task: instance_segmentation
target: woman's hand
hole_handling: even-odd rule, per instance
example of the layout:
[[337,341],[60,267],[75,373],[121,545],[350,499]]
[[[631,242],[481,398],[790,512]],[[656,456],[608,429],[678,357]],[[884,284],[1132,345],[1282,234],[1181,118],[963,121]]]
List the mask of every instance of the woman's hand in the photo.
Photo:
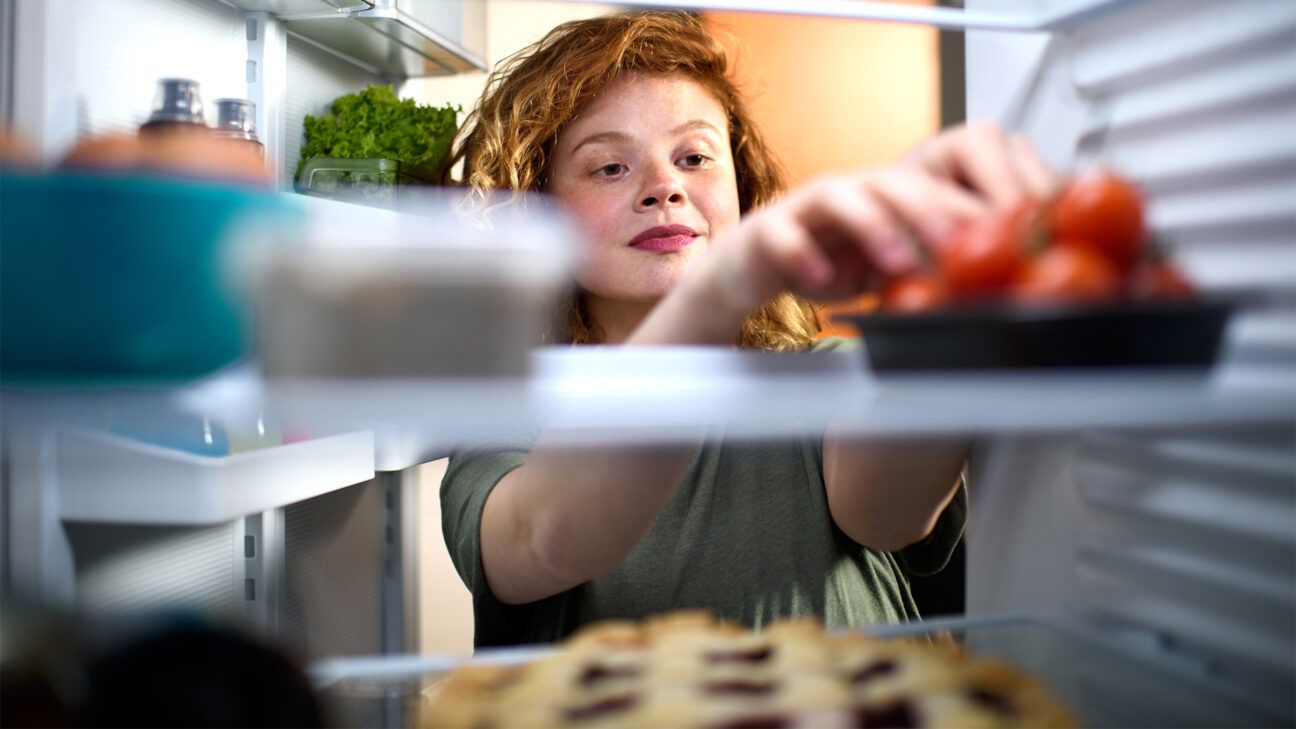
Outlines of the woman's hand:
[[917,146],[906,158],[906,163],[917,166],[938,178],[951,181],[969,190],[998,210],[1010,209],[1025,197],[1046,198],[1056,189],[1061,179],[1039,156],[1030,140],[1022,135],[1007,133],[997,125],[986,122],[976,122],[955,127]]
[[1046,196],[1057,178],[1024,138],[1007,136],[995,126],[979,124],[957,127],[925,143],[896,167],[825,177],[795,189],[789,196],[749,217],[729,235],[718,241],[707,265],[713,281],[733,306],[749,312],[784,290],[824,301],[865,292],[888,278],[914,269],[956,229],[973,219],[1013,207],[1025,198]]
[[827,176],[799,187],[784,198],[746,217],[737,227],[718,239],[676,290],[659,304],[630,339],[637,343],[730,343],[746,317],[783,291],[822,301],[849,297],[877,288],[890,278],[913,271],[957,229],[972,220],[1009,209],[1028,197],[1046,197],[1058,179],[1024,138],[1009,136],[991,124],[974,124],[953,128],[918,147],[903,161],[891,167]]

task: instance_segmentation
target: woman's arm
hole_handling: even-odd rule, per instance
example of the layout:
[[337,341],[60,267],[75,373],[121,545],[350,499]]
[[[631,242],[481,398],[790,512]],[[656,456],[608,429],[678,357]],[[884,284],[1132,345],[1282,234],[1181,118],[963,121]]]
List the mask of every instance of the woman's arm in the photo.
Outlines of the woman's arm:
[[[882,277],[910,270],[917,262],[911,239],[934,244],[963,222],[1009,204],[1028,190],[1018,163],[1000,159],[1014,148],[994,127],[969,127],[937,137],[905,164],[884,170],[831,177],[803,187],[777,203],[751,215],[712,246],[683,279],[650,313],[625,345],[705,344],[732,345],[746,317],[780,292],[789,291],[825,300],[866,291]],[[665,446],[579,446],[542,436],[524,464],[504,477],[488,497],[480,524],[483,568],[493,594],[504,603],[528,603],[563,591],[613,570],[646,534],[674,492],[697,444]],[[825,473],[832,515],[842,529],[859,542],[883,549],[926,534],[953,493],[964,445],[915,443],[903,449],[860,443],[832,431],[825,440]],[[1032,162],[1029,177],[1040,183],[1040,166]],[[988,185],[997,190],[993,195],[977,192]]]
[[658,446],[582,446],[541,437],[522,466],[510,472],[497,484],[485,503],[481,524],[481,556],[487,581],[496,598],[506,604],[522,604],[551,596],[611,571],[625,558],[647,532],[673,494],[689,462],[693,447],[686,445]]
[[931,533],[941,513],[955,496],[970,444],[967,440],[954,438],[866,438],[852,435],[843,426],[832,426],[823,439],[824,477],[830,513],[838,527],[856,542],[879,551],[896,551],[922,540]]
[[[825,487],[832,517],[839,528],[858,543],[882,551],[895,551],[920,541],[932,532],[940,515],[956,495],[971,442],[961,438],[887,438],[854,436],[847,425],[830,426],[823,440]],[[993,124],[976,123],[942,134],[917,147],[909,156],[906,163],[940,180],[953,182],[975,194],[979,201],[992,210],[1009,210],[1027,196],[1046,198],[1057,185],[1056,174],[1040,159],[1026,138],[1007,134]],[[940,245],[940,238],[927,238],[927,245]]]

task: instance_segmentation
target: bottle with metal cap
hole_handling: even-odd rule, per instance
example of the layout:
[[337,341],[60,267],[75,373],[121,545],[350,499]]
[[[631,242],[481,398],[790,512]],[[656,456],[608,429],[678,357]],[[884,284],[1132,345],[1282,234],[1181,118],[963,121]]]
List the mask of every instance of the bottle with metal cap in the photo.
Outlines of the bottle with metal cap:
[[249,100],[233,98],[222,98],[215,101],[217,120],[212,132],[219,137],[245,141],[254,146],[264,158],[264,147],[256,135],[255,104]]
[[158,81],[150,116],[140,129],[142,135],[180,131],[195,131],[208,132],[198,82],[189,79],[173,78],[165,78]]

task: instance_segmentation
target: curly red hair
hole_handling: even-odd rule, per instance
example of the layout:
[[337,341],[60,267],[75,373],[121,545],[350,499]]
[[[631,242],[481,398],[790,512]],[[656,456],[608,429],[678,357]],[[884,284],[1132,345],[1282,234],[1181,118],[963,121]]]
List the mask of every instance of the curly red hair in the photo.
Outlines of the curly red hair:
[[[501,62],[489,78],[476,108],[466,117],[443,175],[449,183],[451,168],[463,161],[462,185],[468,186],[470,199],[483,206],[498,191],[529,192],[546,190],[549,166],[559,133],[591,100],[627,73],[667,75],[683,74],[711,92],[726,111],[741,213],[777,198],[786,188],[784,170],[756,127],[730,75],[726,53],[695,14],[671,11],[651,11],[610,15],[560,24],[542,39]],[[738,346],[778,350],[805,349],[821,330],[814,304],[785,293],[766,304],[743,324]],[[580,296],[575,294],[563,315],[564,340],[574,343],[600,343],[604,335],[589,316]]]

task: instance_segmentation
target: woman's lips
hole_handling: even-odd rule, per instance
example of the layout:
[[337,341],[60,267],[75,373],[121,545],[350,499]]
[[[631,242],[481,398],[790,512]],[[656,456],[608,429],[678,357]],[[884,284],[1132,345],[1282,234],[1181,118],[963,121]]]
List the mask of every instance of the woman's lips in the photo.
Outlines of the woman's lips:
[[635,236],[629,243],[629,247],[643,251],[658,253],[666,253],[680,250],[691,244],[697,238],[697,233],[690,227],[679,225],[659,226],[648,229]]

